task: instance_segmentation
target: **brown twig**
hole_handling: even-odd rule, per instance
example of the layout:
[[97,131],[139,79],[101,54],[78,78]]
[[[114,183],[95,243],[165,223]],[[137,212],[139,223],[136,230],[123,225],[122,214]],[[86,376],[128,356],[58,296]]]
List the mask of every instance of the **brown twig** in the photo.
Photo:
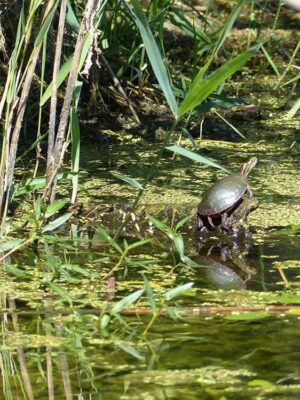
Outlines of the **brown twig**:
[[53,77],[52,81],[53,85],[50,107],[49,129],[48,142],[47,165],[47,172],[50,172],[51,167],[54,163],[54,157],[53,153],[55,137],[55,132],[57,100],[58,79],[58,75],[61,61],[61,56],[62,50],[65,21],[66,12],[67,0],[62,0],[61,4],[57,35],[54,61],[53,72]]
[[[265,311],[271,314],[278,314],[295,311],[300,313],[300,305],[257,305],[255,306],[201,306],[179,307],[169,307],[172,311],[182,315],[192,315],[196,316],[207,315],[224,315],[233,313],[252,312],[256,312]],[[135,315],[140,316],[144,316],[153,315],[153,310],[150,308],[132,308],[122,310],[121,314],[125,316]],[[93,309],[76,310],[82,314],[99,314],[109,312],[109,310],[98,308],[91,308]],[[63,315],[69,315],[70,312],[66,309],[56,310],[55,312],[47,310],[39,313],[41,314],[45,313],[47,316],[60,314]],[[16,314],[27,315],[36,315],[36,311],[24,311],[20,312],[15,312]],[[168,310],[161,308],[157,316],[164,316],[168,315]],[[0,311],[0,315],[9,312],[6,310]]]
[[138,124],[140,124],[140,120],[134,108],[133,107],[132,103],[126,94],[120,82],[114,73],[107,60],[101,51],[99,49],[100,53],[100,57],[102,61],[105,65],[109,73],[110,74],[115,86],[119,92],[124,98],[135,120]]

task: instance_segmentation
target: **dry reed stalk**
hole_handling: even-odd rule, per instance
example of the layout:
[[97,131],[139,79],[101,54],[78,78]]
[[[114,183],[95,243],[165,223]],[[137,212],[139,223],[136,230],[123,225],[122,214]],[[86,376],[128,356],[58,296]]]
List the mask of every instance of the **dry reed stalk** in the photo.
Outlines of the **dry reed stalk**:
[[80,28],[75,47],[71,68],[68,80],[62,108],[60,116],[60,119],[54,146],[52,160],[47,171],[47,185],[44,194],[44,198],[52,203],[55,199],[57,180],[57,175],[62,165],[64,157],[67,147],[65,146],[66,134],[69,118],[73,94],[78,73],[78,69],[85,37],[88,31],[95,31],[94,25],[97,14],[102,4],[102,0],[88,0],[85,9],[81,23]]
[[[28,69],[27,69],[19,101],[16,105],[16,118],[6,155],[6,160],[4,168],[1,174],[0,182],[2,183],[2,187],[0,187],[0,201],[1,199],[0,208],[0,214],[2,225],[7,214],[9,203],[11,187],[12,185],[18,145],[19,138],[23,120],[28,97],[39,56],[42,45],[42,43],[33,49],[31,56],[31,60]],[[42,21],[42,25],[55,5],[55,0],[49,0],[45,9]]]
[[54,155],[53,155],[55,136],[55,129],[57,110],[57,101],[58,79],[58,75],[61,61],[61,57],[64,31],[66,15],[67,0],[62,0],[61,5],[59,19],[55,52],[53,72],[53,80],[52,78],[53,87],[51,97],[50,109],[49,126],[48,142],[47,163],[47,170],[52,168],[49,166],[54,165]]

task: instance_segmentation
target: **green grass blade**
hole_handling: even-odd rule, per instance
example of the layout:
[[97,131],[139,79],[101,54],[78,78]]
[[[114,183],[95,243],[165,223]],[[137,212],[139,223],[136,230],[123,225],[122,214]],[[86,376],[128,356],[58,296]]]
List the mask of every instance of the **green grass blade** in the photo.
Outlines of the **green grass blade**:
[[182,261],[184,258],[184,243],[183,238],[181,234],[176,233],[174,236],[173,240],[177,251],[178,251],[179,255]]
[[11,240],[5,241],[1,243],[0,244],[0,251],[1,253],[4,252],[14,249],[16,247],[20,246],[21,243],[26,240],[20,239],[13,239]]
[[35,47],[39,46],[42,42],[45,36],[46,36],[53,19],[55,12],[59,2],[57,0],[53,7],[53,8],[51,12],[46,19],[40,29],[35,41],[34,46]]
[[281,77],[281,75],[276,66],[272,58],[264,46],[262,46],[262,50],[266,58],[274,71],[279,78]]
[[131,185],[131,186],[136,188],[140,190],[144,190],[144,188],[139,182],[132,178],[124,175],[113,172],[111,174],[115,177],[125,182],[126,182]]
[[78,33],[79,31],[80,25],[73,10],[72,6],[70,2],[71,1],[67,1],[67,12],[66,19],[67,23],[74,32]]
[[62,298],[62,300],[66,301],[71,307],[72,305],[72,298],[65,289],[64,289],[60,286],[56,284],[52,283],[48,283],[49,287],[55,292]]
[[184,148],[178,145],[175,145],[171,144],[166,146],[165,147],[166,150],[175,152],[175,153],[183,156],[193,160],[197,162],[203,163],[208,165],[222,170],[229,173],[229,171],[224,167],[205,157],[199,154]]
[[113,247],[114,247],[116,251],[118,251],[121,255],[123,254],[123,250],[122,249],[118,244],[107,232],[104,228],[100,227],[97,230],[97,232],[100,238],[101,239],[107,242]]
[[[58,88],[63,82],[67,76],[69,74],[73,58],[73,56],[71,56],[62,66],[60,69],[58,75],[57,84]],[[40,105],[41,106],[43,106],[51,96],[51,95],[53,88],[53,83],[51,82],[45,91],[41,100]]]
[[[12,195],[15,197],[24,194],[31,192],[38,189],[44,188],[46,184],[46,177],[38,177],[34,178],[29,178],[25,180],[20,182],[19,186],[15,189]],[[70,172],[63,172],[58,174],[58,181],[62,180],[71,179],[75,174],[76,173]]]
[[174,235],[174,233],[172,229],[167,225],[153,216],[149,214],[147,214],[147,217],[151,222],[154,226],[162,232],[166,234],[169,238],[173,239]]
[[8,274],[13,275],[17,278],[19,279],[26,280],[31,280],[32,278],[32,276],[21,269],[13,265],[8,264],[6,265],[5,266],[5,270]]
[[244,139],[246,140],[246,137],[232,124],[224,117],[219,113],[215,110],[214,109],[214,113],[222,120],[234,131],[240,136]]
[[55,230],[57,228],[66,222],[71,217],[73,213],[67,213],[58,218],[53,221],[52,221],[43,228],[42,233]]
[[151,239],[143,239],[145,240],[141,240],[133,243],[129,245],[128,246],[126,250],[127,250],[127,252],[132,250],[133,249],[138,247],[143,246],[146,244],[150,243],[153,240]]
[[150,284],[147,278],[144,274],[142,274],[144,281],[144,283],[145,289],[150,306],[154,314],[155,313],[157,312],[157,306],[154,294]]
[[219,36],[213,56],[215,55],[222,46],[227,36],[231,30],[233,25],[235,22],[241,10],[241,9],[245,2],[245,0],[239,0],[233,9],[222,30]]
[[168,291],[165,296],[166,300],[168,301],[174,298],[191,289],[193,285],[193,283],[191,282],[184,284],[174,288]]
[[48,206],[47,207],[44,216],[46,219],[51,217],[52,216],[65,206],[69,201],[70,200],[65,199],[64,200],[60,200],[56,201]]
[[203,79],[203,74],[200,74],[200,71],[193,82],[190,89],[185,98],[180,106],[178,111],[178,115],[181,116],[188,112],[192,110],[197,106],[201,104],[221,83],[232,75],[243,65],[256,53],[260,46],[257,46],[240,54],[229,61],[222,66],[205,79]]
[[148,57],[156,77],[159,83],[167,101],[172,112],[175,117],[177,117],[177,110],[178,108],[171,86],[168,73],[165,66],[159,50],[149,26],[147,20],[140,4],[140,0],[131,0],[134,12],[133,16],[138,27],[143,40]]
[[294,104],[290,110],[289,110],[287,115],[288,119],[289,119],[293,118],[299,109],[300,107],[300,97],[299,97]]
[[111,311],[112,315],[117,314],[121,312],[132,304],[140,298],[144,292],[144,289],[141,289],[129,295],[121,300],[115,304]]
[[[72,55],[62,66],[58,74],[58,80],[57,84],[59,88],[69,73],[70,71],[73,59]],[[86,36],[81,55],[80,63],[78,67],[78,71],[80,71],[82,67],[89,49],[93,37],[90,31]],[[51,82],[45,91],[41,100],[40,105],[41,106],[43,106],[51,96],[53,88],[53,83]]]
[[176,7],[173,8],[174,15],[170,14],[169,18],[171,22],[175,25],[179,27],[186,33],[190,36],[194,38],[195,37],[208,44],[212,43],[211,42],[210,38],[202,31],[200,30],[187,19],[185,15],[185,12],[180,9]]
[[125,352],[135,358],[139,360],[144,361],[145,357],[141,354],[134,348],[130,345],[124,341],[120,342],[117,342],[116,345]]
[[198,72],[196,77],[193,81],[190,88],[190,92],[192,90],[194,85],[197,86],[204,76],[211,64],[214,58],[222,46],[232,27],[240,12],[245,0],[239,0],[234,8],[231,13],[224,26],[219,34],[217,42],[211,56],[209,58],[205,64]]

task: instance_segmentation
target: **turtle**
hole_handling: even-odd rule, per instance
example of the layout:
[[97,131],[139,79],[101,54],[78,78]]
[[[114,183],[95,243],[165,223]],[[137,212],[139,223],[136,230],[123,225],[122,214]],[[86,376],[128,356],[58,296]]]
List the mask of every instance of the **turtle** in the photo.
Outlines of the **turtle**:
[[[216,225],[220,225],[224,230],[229,230],[231,222],[230,216],[243,201],[243,196],[247,195],[249,198],[253,198],[253,194],[249,187],[249,185],[247,177],[251,169],[257,164],[257,157],[251,157],[242,167],[240,173],[234,173],[223,178],[214,183],[205,193],[198,207],[198,221],[197,228],[201,229],[204,227],[206,220],[209,227],[215,229]],[[244,212],[244,216],[246,220],[248,214],[251,210],[248,212]],[[219,224],[215,221],[220,221]]]

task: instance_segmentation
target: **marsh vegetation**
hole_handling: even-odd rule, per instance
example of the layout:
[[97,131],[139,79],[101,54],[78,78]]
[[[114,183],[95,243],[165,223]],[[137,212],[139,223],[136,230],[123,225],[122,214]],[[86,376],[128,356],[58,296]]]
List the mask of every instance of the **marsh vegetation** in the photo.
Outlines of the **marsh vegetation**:
[[[271,1],[75,0],[20,0],[0,3],[0,109],[1,131],[0,186],[0,275],[2,338],[0,350],[1,390],[5,399],[205,399],[287,399],[299,397],[298,338],[300,305],[299,276],[300,243],[299,96],[299,13],[280,2]],[[258,160],[248,179],[254,199],[238,198],[227,229],[210,224],[204,233],[197,230],[197,208],[204,193],[219,179],[240,169],[253,156]],[[242,225],[247,234],[235,234],[236,223]],[[221,220],[223,211],[213,217]]]

